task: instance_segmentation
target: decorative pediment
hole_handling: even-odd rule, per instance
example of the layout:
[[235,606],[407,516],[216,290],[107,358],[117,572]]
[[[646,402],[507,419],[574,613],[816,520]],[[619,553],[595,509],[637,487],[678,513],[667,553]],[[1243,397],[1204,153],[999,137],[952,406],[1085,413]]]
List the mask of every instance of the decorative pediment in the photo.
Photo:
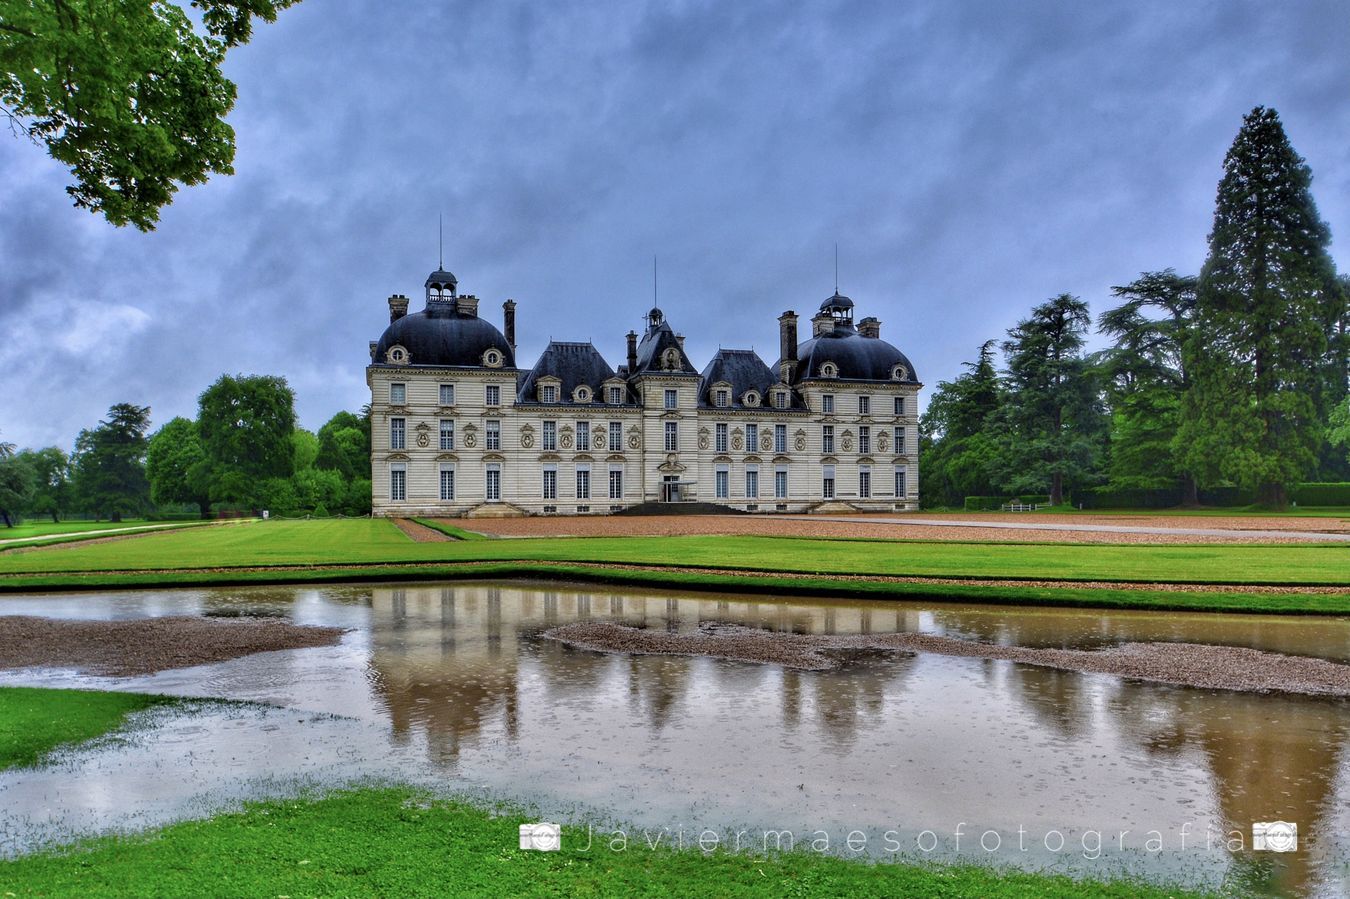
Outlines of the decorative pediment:
[[715,463],[731,463],[732,459],[729,455],[723,454],[715,455],[712,461]]
[[505,458],[502,454],[495,452],[489,452],[484,454],[482,458],[484,462],[502,462],[506,461]]
[[626,462],[626,457],[620,453],[612,453],[605,457],[607,462]]
[[557,462],[561,461],[561,457],[556,453],[550,452],[546,452],[538,455],[538,461],[543,462]]
[[750,463],[757,463],[762,461],[759,455],[751,453],[745,457],[745,462]]
[[573,461],[586,462],[594,461],[592,456],[588,453],[584,452],[580,452],[573,456]]
[[874,460],[869,456],[862,456],[857,460],[858,464],[874,464]]
[[687,470],[685,466],[681,464],[672,456],[658,466],[658,470],[663,473],[681,473]]
[[831,455],[827,455],[822,457],[821,464],[839,464],[839,460],[835,456]]
[[775,463],[790,463],[792,460],[790,456],[780,454],[774,456],[772,461]]
[[435,458],[437,462],[455,462],[459,461],[459,458],[456,454],[447,452],[439,453]]
[[401,452],[395,452],[385,455],[385,461],[390,462],[406,462],[410,460],[408,454]]

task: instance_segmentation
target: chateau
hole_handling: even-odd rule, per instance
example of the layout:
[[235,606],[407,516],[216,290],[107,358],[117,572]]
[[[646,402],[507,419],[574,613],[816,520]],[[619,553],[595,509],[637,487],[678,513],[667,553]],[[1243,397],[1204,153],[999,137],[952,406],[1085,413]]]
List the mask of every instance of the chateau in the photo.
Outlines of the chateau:
[[373,513],[382,516],[432,515],[607,514],[648,503],[707,503],[751,512],[888,511],[917,509],[917,376],[905,355],[880,337],[880,321],[869,316],[853,323],[854,303],[836,291],[810,320],[810,338],[798,342],[798,315],[789,310],[779,317],[780,357],[771,368],[752,350],[722,349],[699,371],[684,352],[684,339],[656,307],[646,315],[645,334],[628,333],[625,363],[614,370],[592,343],[552,341],[530,369],[517,367],[515,301],[504,301],[502,330],[479,316],[479,298],[460,293],[455,275],[439,269],[427,277],[425,309],[411,313],[406,295],[389,297],[389,326],[371,346],[366,378],[371,391]]

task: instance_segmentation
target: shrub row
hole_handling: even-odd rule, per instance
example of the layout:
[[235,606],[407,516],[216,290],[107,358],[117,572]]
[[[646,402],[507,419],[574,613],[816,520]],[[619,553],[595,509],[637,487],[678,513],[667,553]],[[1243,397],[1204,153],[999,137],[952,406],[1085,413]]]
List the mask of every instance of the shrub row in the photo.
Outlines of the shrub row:
[[[1184,501],[1180,488],[1123,489],[1100,487],[1075,491],[1071,498],[1072,503],[1085,509],[1128,508],[1166,508],[1178,506]],[[1289,494],[1291,502],[1300,506],[1350,506],[1350,483],[1306,483],[1294,487]],[[1257,500],[1255,491],[1238,487],[1215,487],[1197,491],[1200,505],[1216,507],[1241,507],[1254,504]]]
[[1049,504],[1049,495],[1025,495],[1021,496],[967,496],[964,500],[964,511],[999,511],[1003,505],[1010,503],[1035,504]]
[[1330,483],[1302,483],[1291,491],[1290,500],[1300,506],[1350,506],[1350,482]]

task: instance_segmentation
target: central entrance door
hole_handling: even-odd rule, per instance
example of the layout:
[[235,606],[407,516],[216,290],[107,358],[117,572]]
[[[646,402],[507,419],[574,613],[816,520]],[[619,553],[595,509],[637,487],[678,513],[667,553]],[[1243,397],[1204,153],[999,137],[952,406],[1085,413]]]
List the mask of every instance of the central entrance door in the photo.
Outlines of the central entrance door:
[[667,503],[680,502],[682,498],[681,493],[681,488],[678,475],[663,475],[661,490],[661,501]]

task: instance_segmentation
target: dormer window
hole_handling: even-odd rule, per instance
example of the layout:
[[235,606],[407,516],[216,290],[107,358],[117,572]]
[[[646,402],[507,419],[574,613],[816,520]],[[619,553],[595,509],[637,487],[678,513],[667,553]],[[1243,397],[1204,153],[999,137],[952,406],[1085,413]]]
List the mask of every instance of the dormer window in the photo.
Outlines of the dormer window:
[[749,390],[743,396],[743,402],[746,407],[759,407],[761,400],[760,394],[757,391]]
[[483,364],[489,367],[499,367],[502,363],[502,354],[495,348],[486,351],[483,356]]
[[779,390],[773,392],[773,404],[775,408],[786,408],[788,404],[788,396],[786,391]]
[[591,392],[589,388],[583,385],[576,388],[573,395],[574,401],[580,403],[588,403],[591,399]]
[[545,385],[540,388],[540,402],[547,404],[552,404],[557,402],[558,388],[554,385]]
[[826,362],[820,368],[820,375],[825,378],[833,378],[837,377],[838,371],[837,366],[831,362]]
[[729,405],[730,393],[728,389],[718,389],[715,394],[715,405],[718,407],[724,408]]
[[907,368],[903,365],[896,365],[892,370],[891,375],[892,379],[899,381],[907,380],[908,374]]
[[401,346],[394,346],[387,351],[386,356],[387,361],[394,364],[403,364],[409,361],[409,356],[406,350]]
[[623,388],[615,386],[608,387],[608,403],[612,405],[618,405],[623,403]]

